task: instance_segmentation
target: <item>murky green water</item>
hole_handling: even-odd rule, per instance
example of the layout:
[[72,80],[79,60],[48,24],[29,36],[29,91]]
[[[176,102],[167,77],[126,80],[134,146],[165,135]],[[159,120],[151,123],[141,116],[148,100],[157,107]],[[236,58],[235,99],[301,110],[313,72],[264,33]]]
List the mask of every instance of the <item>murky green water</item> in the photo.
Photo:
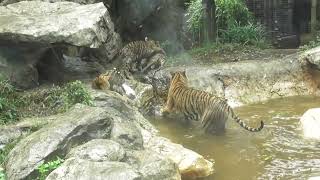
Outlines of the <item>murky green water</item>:
[[209,159],[214,159],[216,174],[206,179],[225,180],[239,180],[262,179],[306,179],[313,176],[320,176],[320,140],[312,140],[304,139],[300,128],[299,119],[308,108],[320,107],[320,97],[292,97],[282,99],[272,100],[264,103],[246,106],[235,109],[236,113],[243,119],[253,124],[261,119],[266,123],[265,128],[260,133],[252,133],[248,132],[232,121],[228,121],[226,133],[221,136],[205,135],[198,132],[196,128],[183,126],[181,123],[173,119],[155,119],[152,121],[160,131],[162,135],[169,138],[173,141],[193,150],[199,153]]

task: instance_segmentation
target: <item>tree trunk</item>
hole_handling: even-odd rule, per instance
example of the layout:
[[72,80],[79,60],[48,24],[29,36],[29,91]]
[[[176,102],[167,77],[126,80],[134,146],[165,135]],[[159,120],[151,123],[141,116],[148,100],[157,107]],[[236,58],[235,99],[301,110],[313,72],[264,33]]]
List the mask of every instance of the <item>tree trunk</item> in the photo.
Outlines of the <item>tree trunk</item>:
[[216,32],[216,21],[215,14],[216,8],[215,1],[213,0],[202,0],[202,3],[204,11],[203,18],[204,16],[204,42],[206,43],[211,42],[215,40]]
[[316,32],[317,16],[317,0],[312,0],[311,11],[311,32],[314,33]]

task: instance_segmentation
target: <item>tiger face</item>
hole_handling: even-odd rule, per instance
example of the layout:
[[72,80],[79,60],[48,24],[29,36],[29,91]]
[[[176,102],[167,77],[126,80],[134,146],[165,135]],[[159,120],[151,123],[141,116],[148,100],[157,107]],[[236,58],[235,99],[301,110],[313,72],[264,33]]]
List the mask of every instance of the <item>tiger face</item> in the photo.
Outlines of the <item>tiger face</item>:
[[97,89],[108,90],[110,89],[110,85],[109,81],[111,77],[111,74],[110,76],[107,72],[106,74],[101,74],[96,77],[93,81],[92,84],[92,88]]

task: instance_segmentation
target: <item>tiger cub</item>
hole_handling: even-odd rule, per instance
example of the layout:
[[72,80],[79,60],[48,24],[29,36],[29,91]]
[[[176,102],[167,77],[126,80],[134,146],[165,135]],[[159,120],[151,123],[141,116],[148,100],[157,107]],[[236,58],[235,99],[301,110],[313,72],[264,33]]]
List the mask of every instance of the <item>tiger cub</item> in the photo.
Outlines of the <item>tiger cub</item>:
[[108,90],[110,89],[110,85],[109,80],[111,77],[112,76],[107,73],[103,74],[101,74],[96,77],[92,82],[92,88],[95,89]]
[[122,95],[125,93],[123,88],[122,85],[124,84],[125,80],[125,79],[115,67],[114,69],[106,72],[106,73],[98,75],[92,82],[92,88],[95,89],[108,90],[115,91]]
[[252,128],[247,125],[234,113],[233,109],[229,106],[224,98],[217,97],[208,93],[204,91],[193,89],[187,86],[187,79],[185,71],[179,72],[171,73],[172,76],[167,99],[166,105],[163,110],[163,112],[167,112],[178,111],[183,113],[186,119],[191,120],[201,120],[201,125],[206,133],[221,133],[225,131],[225,124],[229,116],[230,116],[245,129],[252,132],[256,132],[261,130],[265,126],[262,120],[260,127],[256,128]]
[[[129,79],[131,79],[131,73],[141,72],[142,73],[159,68],[164,64],[165,58],[165,51],[161,48],[159,43],[157,41],[149,40],[147,38],[143,41],[134,41],[129,43],[122,48],[116,57],[114,61],[115,64],[113,66],[115,67]],[[161,58],[151,58],[154,56],[158,54],[162,54]]]

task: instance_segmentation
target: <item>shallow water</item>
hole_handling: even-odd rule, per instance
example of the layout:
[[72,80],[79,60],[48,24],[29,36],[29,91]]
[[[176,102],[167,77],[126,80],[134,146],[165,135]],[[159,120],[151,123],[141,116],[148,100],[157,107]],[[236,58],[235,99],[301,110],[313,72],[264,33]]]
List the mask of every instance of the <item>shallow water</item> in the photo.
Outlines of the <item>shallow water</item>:
[[259,126],[259,120],[265,121],[265,127],[261,132],[255,133],[248,132],[240,127],[237,123],[229,120],[227,124],[226,134],[219,136],[207,135],[201,134],[197,128],[183,125],[179,121],[172,119],[163,119],[157,118],[152,120],[153,124],[159,129],[161,134],[175,142],[182,144],[186,147],[199,153],[208,159],[215,159],[215,174],[205,179],[226,180],[274,179],[306,179],[309,177],[320,176],[320,140],[315,140],[305,139],[302,135],[302,131],[299,123],[299,119],[307,109],[316,107],[320,107],[320,97],[291,97],[289,98],[277,99],[262,103],[240,107],[235,109],[237,114],[250,125],[255,126]]

